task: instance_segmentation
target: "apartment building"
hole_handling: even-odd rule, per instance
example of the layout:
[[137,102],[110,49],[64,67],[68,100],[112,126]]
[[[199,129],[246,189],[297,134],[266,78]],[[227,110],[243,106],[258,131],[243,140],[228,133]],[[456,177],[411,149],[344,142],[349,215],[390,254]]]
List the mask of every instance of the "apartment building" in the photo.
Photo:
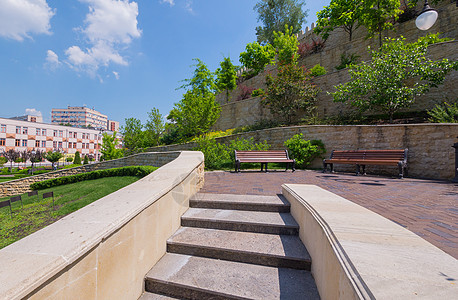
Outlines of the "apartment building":
[[52,109],[51,116],[53,124],[69,124],[74,127],[91,127],[97,129],[109,130],[108,125],[108,120],[107,116],[95,110],[88,108],[84,106],[80,107],[76,107],[68,106],[68,109]]
[[0,153],[7,150],[12,149],[19,151],[29,150],[54,151],[61,151],[66,156],[72,157],[76,151],[80,152],[82,156],[87,155],[91,155],[98,161],[101,155],[100,148],[102,141],[102,131],[93,129],[71,127],[44,123],[32,122],[3,118],[0,118]]

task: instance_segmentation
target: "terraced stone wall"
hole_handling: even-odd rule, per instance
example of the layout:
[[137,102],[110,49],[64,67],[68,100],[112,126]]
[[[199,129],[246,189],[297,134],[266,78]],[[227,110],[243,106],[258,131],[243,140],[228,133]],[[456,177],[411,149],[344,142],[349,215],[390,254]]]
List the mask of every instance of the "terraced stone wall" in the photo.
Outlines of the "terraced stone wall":
[[[285,149],[283,143],[295,134],[302,133],[306,139],[318,139],[324,142],[327,152],[325,157],[329,157],[331,150],[384,149],[409,149],[408,158],[408,166],[409,176],[423,178],[450,179],[454,177],[454,149],[452,145],[458,141],[458,124],[410,124],[408,125],[348,125],[334,126],[324,125],[281,127],[243,133],[219,138],[216,140],[221,143],[229,143],[231,139],[241,138],[248,139],[253,138],[257,143],[265,140],[271,145],[271,149]],[[367,166],[366,171],[369,173],[380,174],[397,175],[397,167],[375,166]],[[188,150],[196,146],[195,142],[186,144],[152,148],[148,151],[167,151]],[[353,172],[356,168],[346,165],[336,165],[335,170],[340,171],[349,171]],[[311,167],[318,168],[322,167],[321,159],[316,159]]]
[[160,167],[168,163],[178,157],[180,153],[178,152],[171,152],[167,153],[142,153],[114,160],[107,161],[91,164],[84,165],[77,167],[37,175],[25,178],[0,183],[0,197],[4,197],[21,194],[30,191],[30,185],[35,182],[43,181],[49,179],[66,176],[98,170],[108,169],[129,166],[143,166],[147,165],[156,167]]

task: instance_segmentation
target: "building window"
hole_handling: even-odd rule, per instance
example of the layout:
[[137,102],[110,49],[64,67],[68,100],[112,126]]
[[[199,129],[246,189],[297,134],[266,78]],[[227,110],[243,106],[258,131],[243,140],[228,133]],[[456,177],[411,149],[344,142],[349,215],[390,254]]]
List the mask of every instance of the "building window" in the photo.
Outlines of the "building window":
[[72,137],[73,132],[72,134],[71,130],[68,135],[68,137]]
[[59,142],[58,145],[59,148],[62,148],[62,142]]
[[61,129],[59,132],[59,137],[62,137],[63,136],[63,132]]
[[27,140],[22,140],[22,147],[27,147]]
[[46,129],[42,129],[42,136],[46,136],[46,134],[47,136]]
[[46,148],[46,141],[41,141],[41,146],[42,148]]
[[39,136],[40,136],[41,130],[42,129],[37,128],[36,131],[36,135]]
[[36,148],[40,147],[40,142],[41,141],[37,140],[35,142],[35,147],[38,147]]
[[53,141],[53,148],[56,149],[57,149],[57,141]]
[[1,128],[1,132],[0,130],[1,133],[5,133],[6,131],[6,125],[3,125],[2,123]]
[[5,138],[0,138],[0,146],[5,146],[6,140]]
[[56,137],[57,137],[57,130],[54,130],[53,132],[53,136]]
[[23,127],[23,132],[21,133],[25,134],[28,134],[28,128],[27,127]]
[[17,139],[15,141],[15,146],[18,147],[20,146],[20,141],[21,140]]
[[74,132],[74,136],[72,137],[77,138],[77,132]]
[[21,132],[21,127],[20,126],[16,126],[16,134],[20,134]]

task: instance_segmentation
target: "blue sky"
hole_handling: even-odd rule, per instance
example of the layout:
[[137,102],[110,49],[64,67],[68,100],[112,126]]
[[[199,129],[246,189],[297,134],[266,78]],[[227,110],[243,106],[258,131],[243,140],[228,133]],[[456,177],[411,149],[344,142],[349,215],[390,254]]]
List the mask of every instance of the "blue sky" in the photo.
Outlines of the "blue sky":
[[[32,113],[41,113],[45,122],[50,122],[51,109],[85,105],[106,114],[110,119],[119,121],[123,124],[125,118],[136,117],[144,122],[151,107],[156,107],[165,116],[180,98],[184,90],[176,90],[181,80],[191,77],[193,58],[201,58],[213,72],[225,56],[230,56],[235,64],[240,64],[238,58],[247,43],[256,41],[257,14],[252,10],[257,0],[43,0],[0,0],[0,117],[8,117]],[[308,1],[305,8],[309,10],[304,28],[316,20],[316,12],[329,3],[329,0]]]

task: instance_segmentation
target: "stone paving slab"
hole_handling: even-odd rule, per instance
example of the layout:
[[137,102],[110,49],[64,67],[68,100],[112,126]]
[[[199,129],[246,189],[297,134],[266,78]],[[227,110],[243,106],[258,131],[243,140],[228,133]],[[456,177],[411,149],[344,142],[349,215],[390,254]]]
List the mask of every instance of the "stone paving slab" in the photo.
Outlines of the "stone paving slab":
[[281,193],[281,184],[286,183],[310,184],[316,185],[334,193],[373,211],[408,229],[454,257],[458,259],[458,184],[447,181],[407,178],[401,179],[378,176],[357,176],[346,173],[321,173],[320,171],[298,170],[294,173],[290,172],[275,171],[264,173],[257,171],[246,171],[239,173],[217,171],[205,173],[205,184],[200,193],[217,193],[255,195],[273,195]]

